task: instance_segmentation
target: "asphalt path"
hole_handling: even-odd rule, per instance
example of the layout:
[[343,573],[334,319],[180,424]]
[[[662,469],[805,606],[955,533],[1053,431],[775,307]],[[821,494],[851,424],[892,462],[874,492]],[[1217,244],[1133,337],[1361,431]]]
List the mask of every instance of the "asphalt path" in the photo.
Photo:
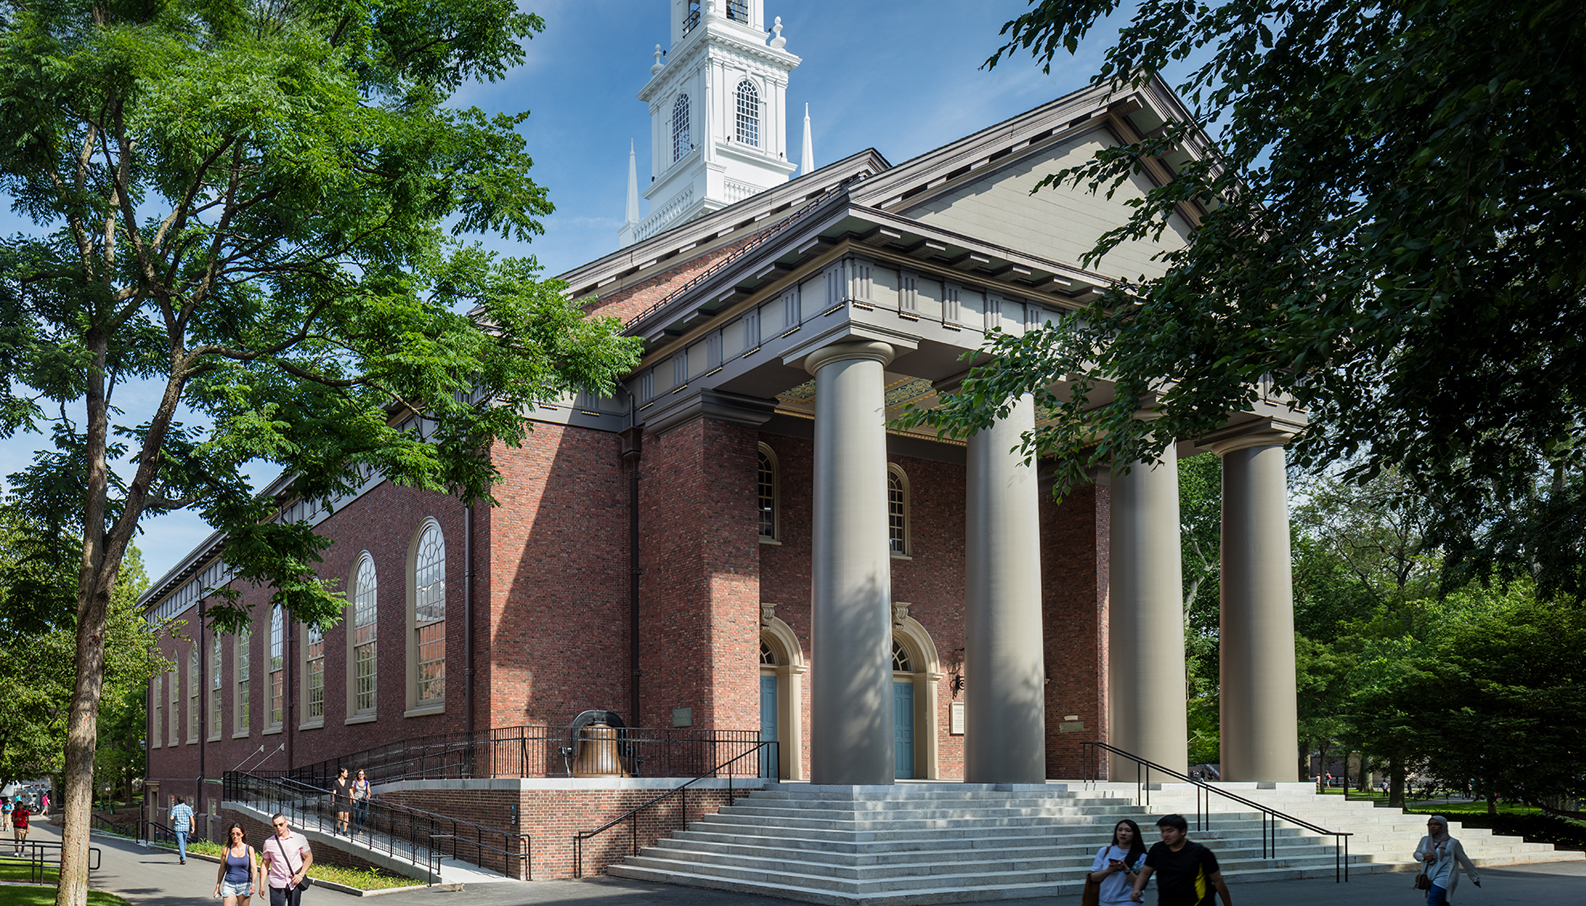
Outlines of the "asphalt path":
[[[610,878],[471,885],[459,890],[428,888],[365,899],[318,887],[304,895],[304,906],[351,906],[362,901],[377,906],[620,906],[639,904],[662,906],[775,906],[791,902],[767,897]],[[92,875],[92,887],[119,894],[136,906],[212,906],[216,864],[195,859],[181,866],[173,852],[146,849],[131,842],[95,836],[93,844],[101,849],[101,869]],[[1238,906],[1417,906],[1422,901],[1407,872],[1376,875],[1357,875],[1345,885],[1324,879],[1234,884],[1229,889]],[[1476,888],[1463,878],[1457,890],[1457,906],[1583,906],[1586,902],[1586,860],[1582,861],[1482,869],[1483,886]],[[1033,906],[1078,906],[1078,895],[1012,901]],[[37,821],[33,833],[42,839],[59,839],[56,827]],[[1155,892],[1147,891],[1146,903],[1155,903]]]

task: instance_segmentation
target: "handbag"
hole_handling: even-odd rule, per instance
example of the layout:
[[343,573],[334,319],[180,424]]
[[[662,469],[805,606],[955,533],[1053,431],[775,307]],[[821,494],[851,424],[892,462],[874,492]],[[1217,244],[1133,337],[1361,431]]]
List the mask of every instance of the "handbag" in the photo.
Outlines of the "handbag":
[[1430,880],[1425,873],[1424,869],[1418,871],[1414,879],[1413,885],[1414,889],[1421,890],[1429,890],[1431,886]]
[[1100,882],[1090,879],[1087,872],[1087,877],[1084,886],[1080,902],[1080,906],[1099,906],[1100,888]]

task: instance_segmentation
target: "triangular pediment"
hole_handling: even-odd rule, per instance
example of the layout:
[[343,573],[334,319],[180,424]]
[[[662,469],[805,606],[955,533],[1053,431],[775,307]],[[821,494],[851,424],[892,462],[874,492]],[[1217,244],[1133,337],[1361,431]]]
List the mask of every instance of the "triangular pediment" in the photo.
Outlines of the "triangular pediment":
[[[1131,211],[1128,201],[1144,196],[1153,186],[1147,177],[1139,173],[1109,196],[1066,184],[1031,192],[1047,176],[1064,168],[1080,165],[1102,149],[1118,143],[1106,130],[1100,128],[1010,161],[977,178],[963,181],[897,213],[931,226],[976,237],[1001,246],[1077,265],[1102,234],[1125,223]],[[1117,277],[1158,276],[1165,270],[1164,264],[1151,258],[1163,249],[1183,247],[1191,227],[1181,216],[1175,216],[1159,241],[1132,241],[1114,250],[1094,268]]]

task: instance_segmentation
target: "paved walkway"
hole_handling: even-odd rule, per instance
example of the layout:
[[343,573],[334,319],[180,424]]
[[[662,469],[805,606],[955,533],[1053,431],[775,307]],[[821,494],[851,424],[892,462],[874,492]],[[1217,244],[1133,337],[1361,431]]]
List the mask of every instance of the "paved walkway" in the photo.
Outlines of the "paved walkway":
[[[578,881],[511,882],[468,886],[462,891],[434,888],[386,895],[371,901],[319,887],[304,897],[305,906],[352,906],[360,902],[389,906],[625,906],[784,906],[792,901],[756,896],[616,879],[601,878]],[[135,906],[213,906],[214,863],[193,860],[181,867],[174,853],[144,849],[136,844],[96,836],[94,844],[102,850],[101,870],[93,874],[92,886],[119,894]],[[1230,892],[1240,906],[1416,906],[1421,902],[1406,872],[1356,877],[1343,886],[1330,880],[1282,881],[1231,885]],[[1479,890],[1463,879],[1458,889],[1458,906],[1579,906],[1586,901],[1586,861],[1482,869],[1483,885]],[[1080,897],[1076,896],[1011,901],[1032,906],[1077,906]],[[45,839],[59,839],[55,826],[39,822],[34,833]],[[1146,904],[1155,904],[1155,893],[1147,891]]]

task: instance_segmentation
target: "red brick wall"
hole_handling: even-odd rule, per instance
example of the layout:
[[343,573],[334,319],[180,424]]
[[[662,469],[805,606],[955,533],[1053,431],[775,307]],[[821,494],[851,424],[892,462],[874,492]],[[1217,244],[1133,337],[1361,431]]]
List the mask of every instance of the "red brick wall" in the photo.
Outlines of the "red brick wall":
[[489,514],[489,584],[478,587],[489,599],[476,602],[488,610],[480,640],[481,700],[477,705],[476,728],[539,725],[564,728],[584,709],[616,710],[630,725],[628,606],[628,483],[617,434],[541,423],[519,449],[497,448],[494,459],[505,480],[496,493],[500,506]]
[[[1072,779],[1081,777],[1083,742],[1106,741],[1108,562],[1110,522],[1110,488],[1098,484],[1074,490],[1059,504],[1046,492],[1040,505],[1044,633],[1048,679],[1046,702],[1047,777]],[[1077,715],[1084,730],[1063,732],[1064,716]]]
[[641,654],[643,727],[671,727],[673,708],[691,707],[694,728],[753,729],[759,726],[758,675],[760,579],[756,493],[757,432],[752,428],[701,417],[660,436],[645,434],[641,472],[641,619],[645,628]]

